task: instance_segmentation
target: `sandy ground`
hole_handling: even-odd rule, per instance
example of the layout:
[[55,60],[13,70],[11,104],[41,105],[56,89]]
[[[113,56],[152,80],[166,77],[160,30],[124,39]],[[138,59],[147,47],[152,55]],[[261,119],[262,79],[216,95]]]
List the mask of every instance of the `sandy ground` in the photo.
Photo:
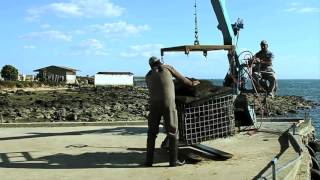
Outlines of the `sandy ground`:
[[[128,179],[146,180],[153,179],[169,180],[181,179],[185,180],[210,179],[251,179],[264,171],[271,159],[280,152],[282,146],[278,134],[262,132],[249,132],[242,133],[230,138],[208,141],[204,144],[208,146],[217,148],[233,154],[233,158],[226,160],[222,160],[218,158],[206,159],[197,164],[187,164],[183,166],[172,168],[168,167],[168,158],[166,152],[158,148],[156,150],[154,167],[147,168],[140,165],[144,163],[145,155],[146,134],[147,128],[144,126],[128,126],[124,127],[67,127],[45,128],[0,128],[0,180],[11,180],[15,179],[24,180],[52,180],[95,179],[99,180]],[[297,155],[292,148],[287,147],[285,153],[282,154],[280,164],[289,159]],[[157,140],[157,147],[159,147],[165,135],[160,133]]]

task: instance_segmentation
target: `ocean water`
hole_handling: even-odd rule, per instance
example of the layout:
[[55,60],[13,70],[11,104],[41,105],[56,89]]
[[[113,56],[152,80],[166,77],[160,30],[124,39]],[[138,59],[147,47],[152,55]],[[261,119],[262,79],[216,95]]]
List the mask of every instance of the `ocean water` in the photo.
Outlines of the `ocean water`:
[[[281,96],[286,95],[290,95],[301,96],[305,98],[306,100],[310,100],[318,104],[318,106],[316,106],[312,109],[310,111],[306,111],[312,119],[312,123],[316,130],[316,136],[319,140],[320,138],[320,86],[320,80],[295,80],[291,79],[293,80],[278,80],[278,87],[277,92],[276,94]],[[218,85],[222,85],[223,81],[224,80],[218,79],[216,80],[212,80],[214,84]]]
[[312,120],[313,126],[315,127],[316,131],[316,136],[319,140],[320,138],[320,87],[320,80],[279,80],[278,83],[279,88],[277,92],[278,95],[292,95],[301,96],[308,100],[310,100],[318,104],[318,106],[316,106],[312,109],[310,110],[309,114]]

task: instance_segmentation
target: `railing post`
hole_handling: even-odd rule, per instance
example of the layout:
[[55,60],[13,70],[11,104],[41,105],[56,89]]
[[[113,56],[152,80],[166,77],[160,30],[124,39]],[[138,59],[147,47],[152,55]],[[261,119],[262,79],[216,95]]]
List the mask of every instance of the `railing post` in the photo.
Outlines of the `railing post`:
[[275,177],[277,176],[276,173],[276,164],[278,159],[275,157],[272,161],[272,179],[274,180],[278,179]]
[[292,123],[294,124],[292,126],[293,130],[292,134],[295,135],[296,131],[296,127],[297,127],[296,123]]

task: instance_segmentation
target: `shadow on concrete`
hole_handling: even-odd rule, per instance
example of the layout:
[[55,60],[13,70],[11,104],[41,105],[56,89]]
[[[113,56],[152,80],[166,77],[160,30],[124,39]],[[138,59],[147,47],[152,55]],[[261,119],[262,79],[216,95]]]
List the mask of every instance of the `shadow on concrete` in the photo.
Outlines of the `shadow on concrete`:
[[[285,132],[279,136],[278,141],[280,145],[280,150],[278,154],[273,158],[275,158],[279,159],[282,155],[289,147],[290,138],[288,134],[288,132]],[[257,180],[258,179],[269,169],[270,169],[272,165],[272,161],[270,161],[253,179]]]
[[89,134],[105,134],[109,133],[113,135],[133,135],[146,134],[147,132],[147,127],[116,127],[114,128],[106,128],[94,130],[75,131],[58,133],[43,133],[37,132],[27,133],[31,135],[28,135],[22,136],[4,137],[0,138],[0,141],[11,140],[23,139],[34,138],[48,137],[57,136],[71,136]]
[[[15,161],[10,160],[13,154],[14,153],[0,153],[1,160],[0,165],[1,168],[15,168],[38,169],[77,169],[100,168],[147,168],[143,166],[146,154],[144,148],[131,148],[136,151],[124,152],[87,152],[82,154],[76,155],[61,153],[45,156],[37,158],[33,158],[29,152],[14,152],[15,158],[23,159],[25,160]],[[166,152],[160,149],[156,149],[155,154],[155,162],[154,160],[155,167],[164,167],[156,164],[158,163],[168,162],[168,158]],[[163,165],[167,167],[167,164]]]

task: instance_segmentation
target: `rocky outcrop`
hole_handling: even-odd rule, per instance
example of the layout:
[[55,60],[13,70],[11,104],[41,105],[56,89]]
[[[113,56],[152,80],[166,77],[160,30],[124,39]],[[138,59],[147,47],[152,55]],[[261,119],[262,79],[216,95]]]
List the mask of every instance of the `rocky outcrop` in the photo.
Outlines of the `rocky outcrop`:
[[20,122],[67,121],[80,121],[84,122],[97,121],[125,121],[146,120],[148,113],[147,94],[147,90],[142,88],[126,87],[89,87],[85,88],[81,88],[58,91],[41,91],[27,92],[21,91],[0,93],[0,114],[2,114],[3,120],[5,122]]
[[256,114],[258,115],[271,116],[285,116],[300,115],[305,112],[318,105],[314,102],[307,100],[300,96],[276,96],[272,98],[268,96],[266,98],[264,95],[256,96],[258,95],[247,94],[248,98],[249,104],[254,106]]
[[[81,87],[81,88],[61,90],[57,91],[22,91],[24,90],[0,92],[0,119],[3,123],[18,122],[50,122],[73,121],[85,122],[100,121],[132,121],[141,120],[146,121],[148,114],[148,89],[139,87]],[[301,97],[295,96],[277,96],[273,98],[265,98],[262,96],[247,95],[249,104],[254,105],[257,114],[266,113],[271,116],[282,116],[290,114],[296,114],[303,110],[307,110],[318,104],[306,100]],[[193,93],[204,94],[202,89],[192,92]],[[267,102],[265,107],[261,105],[264,101]],[[266,106],[268,111],[262,111]],[[203,87],[206,87],[203,82]]]

